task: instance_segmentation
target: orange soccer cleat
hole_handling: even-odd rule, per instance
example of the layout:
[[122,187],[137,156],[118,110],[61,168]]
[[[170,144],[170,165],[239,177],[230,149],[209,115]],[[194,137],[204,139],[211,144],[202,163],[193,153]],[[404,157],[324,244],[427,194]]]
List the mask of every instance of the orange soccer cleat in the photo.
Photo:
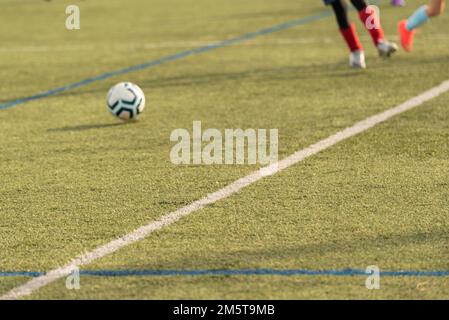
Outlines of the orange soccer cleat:
[[401,41],[402,46],[404,50],[408,52],[412,51],[413,47],[413,43],[414,37],[416,30],[409,31],[407,28],[407,20],[404,20],[398,23],[398,29]]

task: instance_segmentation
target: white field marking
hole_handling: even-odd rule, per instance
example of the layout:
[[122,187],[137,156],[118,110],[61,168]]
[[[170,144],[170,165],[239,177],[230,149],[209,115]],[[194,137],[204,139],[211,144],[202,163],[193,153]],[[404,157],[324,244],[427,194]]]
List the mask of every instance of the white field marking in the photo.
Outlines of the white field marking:
[[175,211],[169,213],[156,220],[104,245],[98,247],[91,251],[79,256],[66,265],[50,271],[46,274],[35,278],[1,296],[0,299],[16,299],[29,295],[35,291],[61,278],[68,276],[75,270],[81,266],[87,265],[96,260],[113,253],[120,249],[145,238],[154,232],[172,224],[185,217],[211,204],[235,194],[243,188],[252,184],[267,176],[273,175],[316,154],[333,146],[338,143],[365,131],[395,116],[418,106],[444,93],[449,91],[449,79],[441,84],[391,109],[370,117],[334,134],[271,165],[263,168],[237,180],[225,187]]

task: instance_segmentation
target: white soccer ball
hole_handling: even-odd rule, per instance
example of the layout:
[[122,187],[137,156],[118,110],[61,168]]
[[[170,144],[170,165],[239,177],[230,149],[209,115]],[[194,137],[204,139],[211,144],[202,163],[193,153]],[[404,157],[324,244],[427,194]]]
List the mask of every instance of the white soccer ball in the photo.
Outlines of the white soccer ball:
[[124,120],[136,119],[139,115],[144,110],[145,106],[145,97],[143,91],[136,85],[132,83],[128,82],[122,82],[112,87],[109,91],[107,95],[107,105],[110,112],[117,117]]

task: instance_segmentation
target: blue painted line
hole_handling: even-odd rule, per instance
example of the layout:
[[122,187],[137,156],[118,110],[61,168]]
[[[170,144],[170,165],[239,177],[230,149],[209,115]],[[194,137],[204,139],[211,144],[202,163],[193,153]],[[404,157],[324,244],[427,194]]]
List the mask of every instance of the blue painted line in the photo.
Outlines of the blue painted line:
[[191,56],[207,52],[239,43],[261,36],[285,30],[297,26],[306,24],[328,17],[332,14],[330,11],[326,11],[319,14],[303,18],[290,21],[254,32],[247,33],[237,37],[184,51],[170,55],[154,60],[122,69],[102,74],[92,77],[70,84],[64,86],[26,97],[21,98],[0,104],[0,110],[9,108],[32,101],[46,98],[67,91],[78,88],[116,76],[122,75],[146,69],[170,62],[182,59]]
[[221,270],[100,270],[80,271],[80,274],[95,276],[120,277],[125,276],[249,276],[253,275],[257,276],[266,275],[278,275],[282,276],[305,275],[367,275],[363,270],[321,270],[286,270],[264,269],[223,269]]
[[[233,269],[211,270],[80,270],[80,276],[116,277],[149,276],[271,276],[337,276],[366,276],[371,275],[364,270],[350,269],[332,270],[318,270],[296,269],[280,270],[282,269]],[[405,271],[381,271],[380,276],[397,277],[449,277],[449,271],[430,271],[409,270]],[[19,272],[0,272],[0,277],[36,277],[45,275],[45,272],[17,271]]]
[[3,277],[36,277],[41,276],[46,274],[43,272],[39,272],[21,271],[16,271],[18,272],[12,271],[14,272],[0,272],[0,278]]

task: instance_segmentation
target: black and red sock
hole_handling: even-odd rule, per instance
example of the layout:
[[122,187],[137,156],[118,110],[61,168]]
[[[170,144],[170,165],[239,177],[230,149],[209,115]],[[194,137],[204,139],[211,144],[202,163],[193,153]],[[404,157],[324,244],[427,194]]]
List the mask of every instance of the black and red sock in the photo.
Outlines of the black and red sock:
[[[335,13],[338,25],[339,25],[340,31],[351,52],[363,49],[356,32],[355,25],[349,22],[346,1],[342,0],[337,0],[332,3],[332,7]],[[352,5],[355,7],[359,14],[360,19],[371,36],[373,41],[376,46],[384,39],[384,34],[377,12],[374,8],[368,6],[365,0],[351,0]]]
[[376,46],[384,39],[384,33],[380,23],[380,20],[377,11],[373,8],[368,6],[364,0],[351,0],[351,2],[357,10],[359,14],[360,19],[364,25],[367,30],[370,34],[373,41]]
[[339,0],[332,2],[332,7],[335,13],[338,25],[339,25],[340,31],[347,45],[351,52],[363,50],[361,44],[357,35],[355,25],[349,22],[347,10],[346,2]]

